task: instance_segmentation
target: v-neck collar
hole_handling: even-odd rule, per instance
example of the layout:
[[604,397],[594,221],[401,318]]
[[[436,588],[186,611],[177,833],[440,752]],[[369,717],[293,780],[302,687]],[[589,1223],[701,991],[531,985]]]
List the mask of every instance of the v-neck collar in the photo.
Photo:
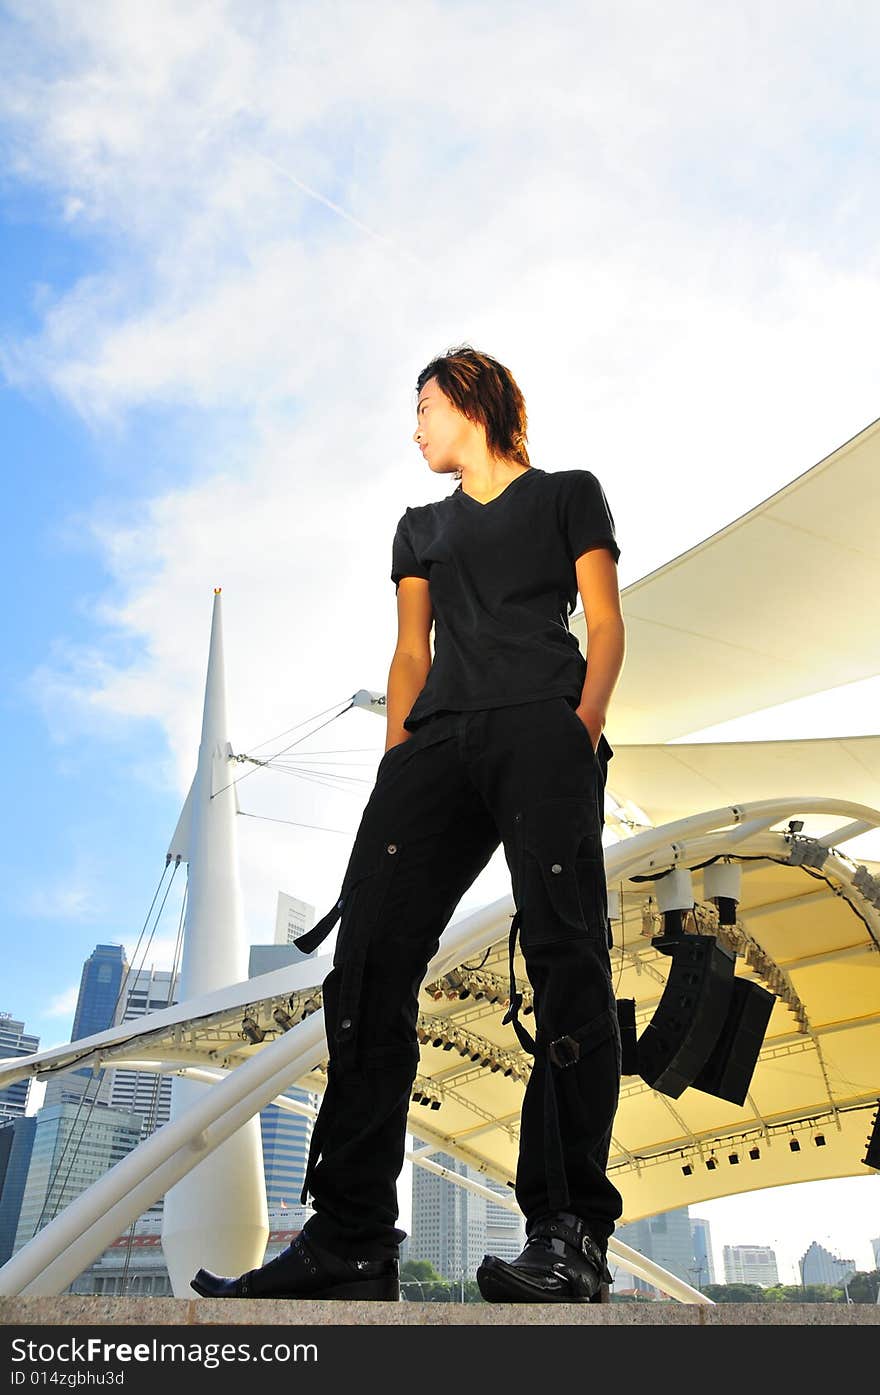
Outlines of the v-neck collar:
[[487,509],[504,498],[515,485],[525,477],[537,473],[542,473],[539,468],[532,466],[523,471],[509,482],[500,493],[487,501],[481,501],[466,493],[460,482],[453,496],[458,496],[469,505],[481,510]]

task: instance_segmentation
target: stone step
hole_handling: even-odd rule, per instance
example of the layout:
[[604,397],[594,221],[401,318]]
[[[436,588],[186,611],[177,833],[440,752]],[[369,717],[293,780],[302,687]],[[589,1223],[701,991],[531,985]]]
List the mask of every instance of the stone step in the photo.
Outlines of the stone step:
[[648,1325],[681,1326],[880,1325],[880,1305],[817,1303],[682,1304],[675,1302],[649,1302],[597,1304],[522,1304],[267,1300],[65,1295],[53,1297],[0,1297],[0,1327],[129,1325],[142,1327],[235,1325],[308,1326],[314,1325],[489,1326],[609,1325],[630,1327]]

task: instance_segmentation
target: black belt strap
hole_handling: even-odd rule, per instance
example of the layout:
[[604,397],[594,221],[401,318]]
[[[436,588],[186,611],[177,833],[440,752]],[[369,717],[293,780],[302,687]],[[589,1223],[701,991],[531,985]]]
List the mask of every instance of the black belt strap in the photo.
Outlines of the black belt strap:
[[304,953],[309,953],[327,937],[341,917],[343,898],[341,897],[333,907],[312,929],[293,940],[294,945]]
[[[358,940],[350,946],[340,963],[340,981],[335,1042],[328,1045],[333,1062],[339,1066],[355,1064],[362,980],[370,940],[399,860],[399,845],[391,844],[386,850],[386,859],[379,871],[363,879],[372,898],[365,922],[359,926]],[[327,1094],[332,1088],[332,1080],[328,1075],[328,1086],[314,1126],[301,1196],[301,1203],[306,1205],[306,1197],[319,1156],[327,1103]],[[332,910],[311,930],[294,941],[298,948],[309,951],[326,938],[341,916],[345,897],[341,896]],[[349,893],[363,883],[359,882],[350,888]]]

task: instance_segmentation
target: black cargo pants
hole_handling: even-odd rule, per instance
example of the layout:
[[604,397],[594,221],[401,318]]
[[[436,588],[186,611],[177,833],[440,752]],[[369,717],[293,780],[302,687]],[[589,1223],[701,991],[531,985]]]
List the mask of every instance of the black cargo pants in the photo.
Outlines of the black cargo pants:
[[327,1086],[314,1128],[302,1197],[312,1194],[314,1211],[304,1231],[341,1254],[366,1258],[397,1254],[406,1232],[398,1228],[397,1179],[403,1167],[408,1110],[419,1059],[417,1035],[418,993],[439,941],[461,898],[503,841],[516,910],[510,933],[510,970],[517,930],[533,994],[535,1038],[519,1023],[515,998],[505,1020],[535,1058],[523,1101],[515,1195],[527,1223],[552,1210],[570,1210],[584,1219],[600,1242],[609,1236],[622,1210],[621,1196],[605,1174],[620,1079],[620,1042],[609,960],[610,929],[601,838],[607,761],[614,752],[603,735],[596,753],[572,701],[555,697],[500,708],[435,714],[384,755],[359,827],[336,906],[296,943],[308,952],[341,920],[332,967],[322,986],[329,1056]]

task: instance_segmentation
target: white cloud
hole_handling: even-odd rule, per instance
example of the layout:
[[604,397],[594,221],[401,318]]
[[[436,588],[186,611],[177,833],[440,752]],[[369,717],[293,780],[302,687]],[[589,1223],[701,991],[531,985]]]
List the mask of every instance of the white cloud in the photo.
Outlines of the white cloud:
[[50,1000],[49,1004],[43,1011],[43,1016],[50,1018],[59,1017],[72,1017],[77,1005],[79,990],[79,983],[71,985],[62,992],[56,995]]
[[43,885],[33,887],[22,896],[19,908],[24,915],[36,919],[67,922],[85,922],[97,915],[104,906],[98,883],[88,874],[75,872],[68,877]]
[[[511,364],[530,403],[532,460],[549,468],[588,464],[603,480],[621,533],[623,581],[642,574],[764,497],[864,425],[876,413],[872,346],[880,302],[877,254],[859,239],[878,197],[854,141],[833,159],[825,145],[863,121],[874,94],[858,56],[878,23],[869,7],[850,9],[844,24],[804,5],[719,13],[683,3],[676,22],[644,5],[525,7],[422,4],[315,7],[214,4],[131,6],[20,6],[4,101],[18,178],[44,185],[68,219],[105,240],[99,270],[42,299],[41,331],[1,350],[12,383],[48,383],[110,441],[122,467],[138,409],[163,409],[171,447],[178,418],[186,463],[178,487],[122,508],[109,493],[85,519],[70,520],[104,556],[112,587],[91,609],[93,638],[75,646],[62,638],[32,680],[57,741],[86,729],[123,737],[132,718],[156,719],[167,732],[183,797],[195,762],[213,586],[223,585],[231,737],[237,750],[364,687],[384,688],[394,637],[394,595],[388,575],[392,529],[405,504],[446,494],[448,483],[427,473],[411,442],[414,376],[432,354],[468,338]],[[323,833],[308,840],[263,823],[259,875],[321,901],[332,895],[345,840]],[[246,786],[248,806],[273,815],[353,830],[368,778],[348,796],[262,775]],[[381,753],[380,725],[352,713],[339,722],[339,745],[370,743]]]

